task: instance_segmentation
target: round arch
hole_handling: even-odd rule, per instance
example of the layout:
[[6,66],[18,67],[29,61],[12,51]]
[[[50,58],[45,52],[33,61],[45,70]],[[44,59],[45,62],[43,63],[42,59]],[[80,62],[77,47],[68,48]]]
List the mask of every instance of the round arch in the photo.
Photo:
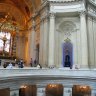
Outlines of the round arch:
[[46,87],[45,96],[63,96],[63,85],[61,84],[48,84]]
[[70,69],[72,69],[73,63],[73,44],[68,40],[71,40],[67,38],[67,40],[63,43],[62,54],[63,55],[62,58],[63,56],[62,61],[63,67],[70,67]]

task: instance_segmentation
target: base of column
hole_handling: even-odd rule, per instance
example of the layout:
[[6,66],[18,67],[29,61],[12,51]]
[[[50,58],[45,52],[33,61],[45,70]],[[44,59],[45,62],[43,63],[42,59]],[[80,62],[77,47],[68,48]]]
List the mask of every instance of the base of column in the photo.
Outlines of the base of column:
[[55,65],[48,65],[48,68],[55,68]]
[[63,96],[72,96],[72,88],[64,88],[63,92]]
[[80,65],[80,69],[89,69],[89,66],[87,65]]

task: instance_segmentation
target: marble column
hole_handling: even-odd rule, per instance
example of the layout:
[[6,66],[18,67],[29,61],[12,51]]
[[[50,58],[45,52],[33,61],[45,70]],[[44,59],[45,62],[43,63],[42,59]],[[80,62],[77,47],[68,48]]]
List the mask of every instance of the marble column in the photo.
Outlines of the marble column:
[[96,96],[96,88],[95,88],[91,90],[91,96]]
[[17,41],[18,39],[17,43],[18,42],[16,46],[17,46],[16,53],[17,51],[17,56],[18,58],[22,58],[23,60],[24,54],[24,46],[23,48],[24,45],[22,36],[18,36],[18,37]]
[[50,13],[50,17],[49,30],[49,50],[48,63],[49,68],[50,67],[54,67],[54,54],[55,50],[54,52],[55,44],[55,35],[54,37],[55,33],[55,17],[54,13]]
[[37,89],[37,96],[46,96],[45,93],[45,87],[42,87],[38,86]]
[[[44,29],[43,31],[44,27],[44,22],[43,18],[41,18],[40,29],[40,50],[39,59],[39,63],[42,64],[43,64],[43,40],[44,42],[43,37],[43,33]],[[41,17],[42,17],[42,16],[41,15]]]
[[35,57],[35,47],[34,49],[35,45],[35,32],[34,28],[35,24],[34,26],[35,22],[33,19],[32,29],[28,34],[28,56],[27,61],[28,59],[28,65],[30,63],[31,57],[34,61]]
[[35,60],[36,58],[35,59],[36,55],[35,57],[36,53],[35,55],[36,48],[35,41],[35,34],[36,34],[34,26],[33,25],[32,32],[32,59]]
[[83,68],[88,68],[88,45],[87,36],[87,32],[86,19],[86,13],[85,12],[81,12],[80,15],[80,21],[81,25],[80,23],[81,27],[81,63],[80,67]]
[[44,31],[43,35],[44,33],[43,46],[43,59],[44,67],[46,67],[48,63],[48,19],[47,16],[44,20]]
[[30,58],[32,58],[32,31],[33,30],[29,31],[28,38],[29,36],[28,41],[29,41],[28,44],[28,51],[29,55],[28,53],[28,58],[27,58],[29,62],[27,63],[30,63]]
[[66,87],[64,87],[63,92],[63,96],[72,96],[72,88]]

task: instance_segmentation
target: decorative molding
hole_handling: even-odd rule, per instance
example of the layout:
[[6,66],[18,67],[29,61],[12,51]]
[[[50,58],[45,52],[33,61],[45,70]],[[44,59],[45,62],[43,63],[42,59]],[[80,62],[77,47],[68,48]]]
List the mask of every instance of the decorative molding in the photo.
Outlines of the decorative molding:
[[41,16],[41,17],[40,20],[41,18],[40,22],[41,22],[47,19],[48,21],[49,15],[50,14]]
[[81,10],[83,11],[79,11],[79,15],[82,16],[83,16],[87,15],[87,11]]
[[58,32],[63,32],[65,36],[69,37],[72,33],[77,31],[76,25],[71,21],[66,21],[62,22],[59,26],[58,30],[60,31]]
[[70,2],[68,3],[73,2],[84,1],[82,0],[45,0],[53,3],[59,3],[57,2],[61,3],[65,3],[68,2],[66,3]]
[[71,40],[68,38],[67,37],[64,41],[66,42],[70,42]]
[[[80,6],[77,8],[77,7],[74,7],[76,5],[77,6],[78,3],[81,5],[81,2],[79,2],[84,0],[70,0],[68,1],[68,0],[44,0],[44,1],[38,9],[36,9],[36,11],[34,12],[34,16],[33,17],[35,17],[38,16],[41,13],[42,10],[44,10],[44,8],[46,8],[47,7],[49,12],[50,11],[49,9],[51,8],[51,9],[54,9],[54,8],[51,8],[52,6],[51,6],[52,4],[54,5],[54,4],[58,4],[58,6],[60,5],[63,4],[63,6],[62,7],[64,7],[64,4],[66,4],[67,7],[69,3],[72,5],[73,4],[74,10],[78,10],[78,8],[81,10],[82,10],[83,7],[82,6],[84,6],[84,5]],[[56,8],[59,8],[56,6]],[[63,8],[64,10],[66,9]],[[77,3],[75,4],[75,3]],[[73,3],[72,2],[73,2]],[[54,7],[54,6],[53,6]],[[70,6],[69,6],[70,7]],[[49,7],[50,7],[50,8]],[[72,8],[71,8],[72,9]],[[62,11],[62,10],[61,11]]]
[[49,15],[50,18],[55,18],[55,13],[54,12],[50,12]]
[[87,10],[88,8],[88,12],[90,12],[96,15],[96,8],[92,7],[94,6],[88,5]]
[[96,0],[94,3],[92,0],[88,0],[89,2],[90,3],[94,6],[96,6]]

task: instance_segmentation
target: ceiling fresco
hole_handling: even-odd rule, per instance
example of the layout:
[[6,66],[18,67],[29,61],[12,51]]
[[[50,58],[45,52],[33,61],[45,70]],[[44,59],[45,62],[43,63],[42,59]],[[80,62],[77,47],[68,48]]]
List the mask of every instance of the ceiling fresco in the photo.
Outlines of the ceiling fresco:
[[10,20],[5,20],[7,21],[11,21],[12,19],[12,22],[14,22],[18,23],[18,26],[19,24],[21,28],[22,26],[22,28],[27,26],[27,21],[31,19],[29,18],[31,18],[33,13],[36,8],[38,8],[38,6],[39,6],[41,1],[39,0],[0,0],[0,23],[1,23],[3,19],[7,19],[5,18],[8,14],[9,17],[6,17],[10,19]]

